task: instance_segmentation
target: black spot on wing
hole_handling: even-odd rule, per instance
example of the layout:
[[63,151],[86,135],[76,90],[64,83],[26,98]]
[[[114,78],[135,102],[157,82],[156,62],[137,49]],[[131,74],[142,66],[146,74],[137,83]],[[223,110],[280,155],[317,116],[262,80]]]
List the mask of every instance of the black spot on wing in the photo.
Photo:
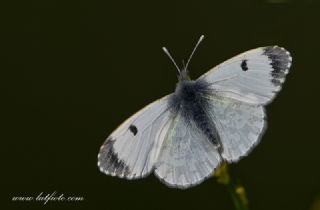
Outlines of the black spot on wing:
[[266,47],[264,48],[264,52],[263,54],[267,56],[270,61],[273,70],[271,72],[272,78],[274,78],[270,81],[276,86],[277,86],[281,85],[291,65],[291,61],[292,59],[289,52],[287,51],[283,48],[275,46],[271,46],[273,47]]
[[111,174],[113,173],[117,175],[121,175],[126,176],[130,174],[130,170],[128,166],[126,165],[124,161],[119,158],[117,153],[114,150],[114,149],[113,145],[115,140],[111,139],[113,138],[108,138],[103,145],[100,150],[98,161],[99,161],[99,166],[101,170],[106,173]]
[[132,124],[132,125],[129,126],[129,130],[133,133],[134,136],[137,134],[138,130],[136,126]]
[[243,71],[247,71],[248,70],[247,61],[248,60],[243,60],[241,63],[241,67]]

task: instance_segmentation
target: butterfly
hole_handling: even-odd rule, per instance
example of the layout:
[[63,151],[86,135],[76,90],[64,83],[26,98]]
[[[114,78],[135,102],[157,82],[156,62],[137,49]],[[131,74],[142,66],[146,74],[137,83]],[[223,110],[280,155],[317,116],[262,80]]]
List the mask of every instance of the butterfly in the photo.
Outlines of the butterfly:
[[291,65],[292,59],[289,52],[283,48],[276,46],[261,47],[243,53],[232,58],[213,68],[195,80],[191,80],[188,74],[188,65],[196,49],[205,36],[202,35],[193,50],[186,64],[180,70],[167,49],[163,49],[179,72],[178,81],[175,92],[164,97],[148,105],[121,124],[106,140],[101,147],[98,156],[98,166],[100,171],[108,175],[129,179],[136,179],[145,177],[153,172],[167,186],[178,188],[186,188],[197,185],[214,174],[215,169],[224,161],[229,162],[236,162],[249,153],[259,142],[266,128],[266,115],[264,106],[271,102],[280,90]]

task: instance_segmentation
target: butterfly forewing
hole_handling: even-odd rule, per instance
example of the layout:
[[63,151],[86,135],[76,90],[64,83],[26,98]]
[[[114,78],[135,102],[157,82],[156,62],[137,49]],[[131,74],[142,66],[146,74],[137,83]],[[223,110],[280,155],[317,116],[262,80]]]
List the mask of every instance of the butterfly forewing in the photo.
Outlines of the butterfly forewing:
[[143,177],[152,171],[161,147],[162,142],[168,130],[171,120],[167,102],[169,97],[167,96],[154,102],[138,112],[131,117],[116,129],[107,139],[100,149],[98,157],[98,165],[101,171],[107,174],[126,178],[130,179]]
[[233,98],[244,102],[256,104],[266,104],[270,102],[281,89],[282,84],[285,80],[285,77],[289,70],[291,63],[291,57],[288,51],[283,48],[275,46],[270,47],[263,47],[248,51],[232,58],[215,67],[211,70],[199,78],[204,80],[212,84],[211,86],[216,95]]

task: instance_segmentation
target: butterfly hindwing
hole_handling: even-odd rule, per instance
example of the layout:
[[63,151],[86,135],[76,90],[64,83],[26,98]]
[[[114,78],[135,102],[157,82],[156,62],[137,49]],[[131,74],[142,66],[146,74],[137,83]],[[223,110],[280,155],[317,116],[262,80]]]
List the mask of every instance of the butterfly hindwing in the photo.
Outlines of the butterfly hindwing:
[[221,96],[228,97],[254,104],[266,104],[272,101],[278,91],[279,92],[291,65],[291,61],[292,59],[288,51],[283,48],[275,46],[263,47],[251,50],[234,57],[217,66],[199,78],[204,80],[212,84],[211,86],[217,95],[220,94]]
[[160,150],[162,142],[169,127],[171,120],[167,102],[169,97],[169,95],[158,100],[147,106],[135,114],[117,128],[107,139],[101,147],[98,157],[98,165],[101,171],[107,174],[130,179],[143,177],[151,172],[157,159],[158,154]]
[[172,122],[162,146],[156,166],[155,173],[164,183],[170,186],[180,188],[186,188],[200,183],[207,177],[212,175],[214,170],[219,164],[221,161],[219,154],[212,143],[208,139],[202,131],[191,121],[187,122],[179,112]]
[[222,97],[212,96],[210,99],[210,104],[209,109],[210,117],[214,123],[219,134],[220,139],[222,146],[221,157],[222,155],[223,159],[229,162],[233,162],[237,161],[242,157],[248,154],[249,151],[254,148],[255,145],[257,145],[266,127],[266,118],[265,114],[264,107],[260,105],[246,103],[230,98],[226,98]]

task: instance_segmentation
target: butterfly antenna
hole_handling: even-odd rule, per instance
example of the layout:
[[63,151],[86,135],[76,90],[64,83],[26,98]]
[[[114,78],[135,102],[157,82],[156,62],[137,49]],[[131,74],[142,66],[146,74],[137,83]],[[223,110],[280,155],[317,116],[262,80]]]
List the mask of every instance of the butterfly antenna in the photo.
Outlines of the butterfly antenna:
[[185,70],[186,70],[192,57],[193,57],[193,55],[195,52],[197,48],[204,38],[204,35],[201,35],[199,39],[192,52],[188,59],[188,60],[185,66]]
[[179,73],[180,73],[180,70],[178,66],[170,54],[166,47],[162,47],[162,49],[167,56],[168,56],[175,66]]

